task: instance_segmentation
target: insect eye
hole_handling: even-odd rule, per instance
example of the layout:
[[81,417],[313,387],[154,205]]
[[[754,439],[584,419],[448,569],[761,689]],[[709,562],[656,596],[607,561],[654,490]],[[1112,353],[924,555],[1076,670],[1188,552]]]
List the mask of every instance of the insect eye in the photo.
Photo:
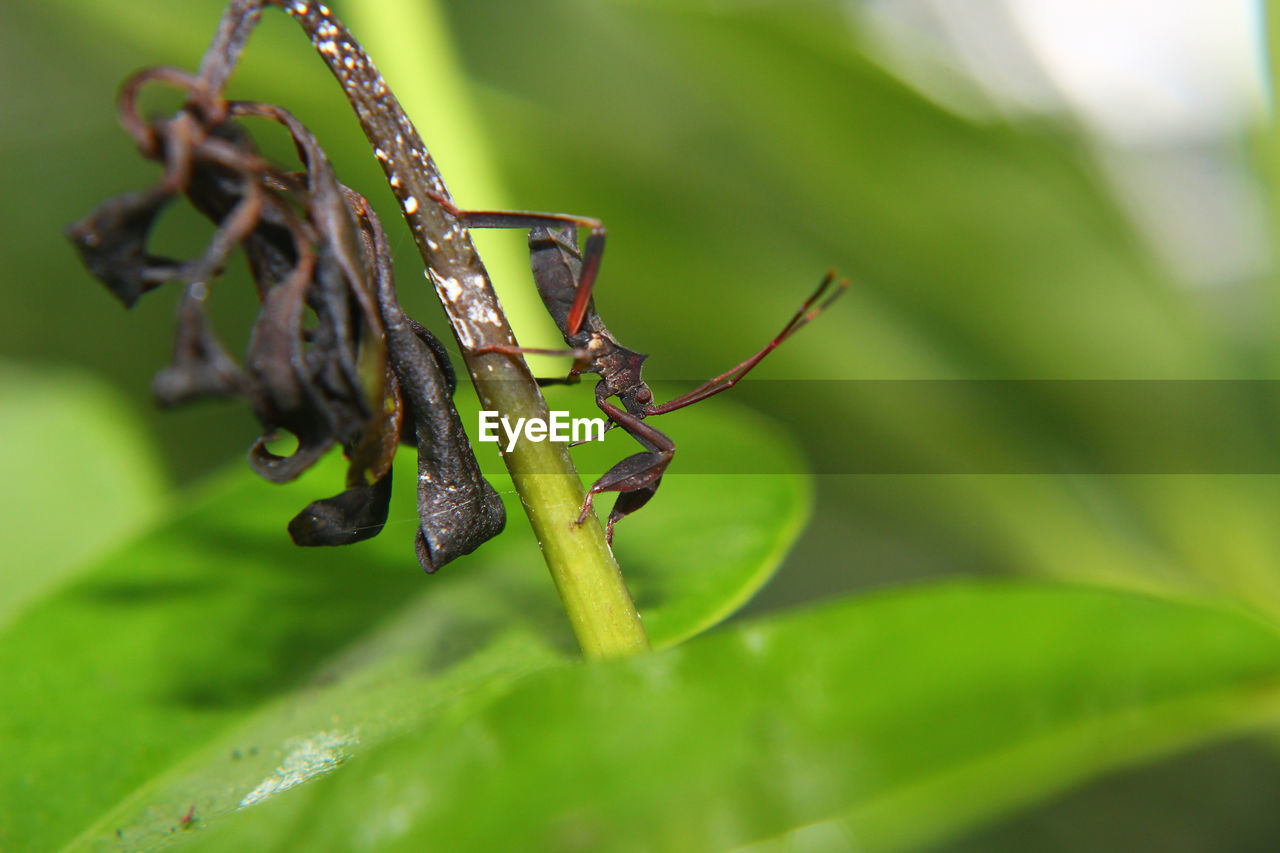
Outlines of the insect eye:
[[636,393],[636,400],[642,404],[647,404],[651,402],[653,398],[653,395],[651,391],[648,387],[641,387]]

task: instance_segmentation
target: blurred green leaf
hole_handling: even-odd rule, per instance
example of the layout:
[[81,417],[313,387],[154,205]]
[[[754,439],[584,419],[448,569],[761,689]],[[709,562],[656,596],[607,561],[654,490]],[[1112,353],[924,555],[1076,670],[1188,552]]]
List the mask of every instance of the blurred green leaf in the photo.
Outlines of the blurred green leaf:
[[[1274,402],[1263,384],[1212,413],[1240,431],[1205,431],[1205,443],[1231,441],[1252,464],[1236,476],[1060,476],[1056,473],[1120,470],[1145,448],[1124,406],[1102,409],[1086,393],[985,400],[978,406],[888,404],[877,380],[1272,378],[1276,361],[1276,278],[1193,289],[1142,241],[1115,196],[1092,143],[1071,123],[954,112],[888,72],[850,4],[552,0],[524,5],[475,0],[443,5],[466,74],[391,80],[419,92],[415,113],[460,204],[570,210],[603,218],[611,244],[597,295],[601,312],[624,343],[650,353],[649,376],[692,380],[719,372],[765,342],[828,266],[854,273],[858,283],[839,306],[770,359],[731,395],[785,421],[821,476],[817,520],[764,607],[922,575],[970,571],[1033,574],[1217,598],[1224,593],[1280,615],[1280,506]],[[241,452],[251,426],[243,412],[155,414],[144,408],[149,377],[168,355],[173,305],[159,294],[126,316],[80,269],[59,230],[106,196],[156,180],[115,125],[110,99],[124,73],[158,61],[194,66],[223,4],[64,0],[6,6],[0,41],[7,199],[0,213],[0,338],[20,356],[112,372],[162,438],[171,470],[187,478]],[[232,94],[288,105],[317,131],[346,181],[386,203],[382,180],[335,86],[289,20],[266,14]],[[7,796],[24,768],[1,773],[0,800],[36,804],[27,816],[67,836],[137,785],[176,786],[145,825],[166,832],[197,798],[203,754],[227,715],[190,734],[192,755],[171,743],[193,711],[176,702],[178,719],[154,732],[168,745],[144,761],[110,743],[96,763],[107,789],[85,809],[79,782],[62,812],[53,782],[28,799]],[[657,513],[678,489],[693,489],[672,526],[707,532],[701,516],[740,482],[670,477],[654,505],[619,528],[619,549],[653,634],[673,640],[721,614],[696,588],[728,589],[701,572],[705,541],[666,550],[695,569],[665,582],[688,584],[696,614],[680,614],[677,596],[655,601],[631,570],[669,540]],[[72,671],[49,704],[141,668],[154,680],[168,663],[218,668],[229,644],[224,601],[207,652],[157,657],[155,633],[95,669],[81,659],[125,620],[99,621],[92,637],[65,621],[74,643],[51,643],[14,684],[43,686],[65,658]],[[412,76],[428,46],[390,19],[350,22],[389,72]],[[298,678],[389,624],[376,603],[351,626],[298,629],[326,637],[313,656],[265,665]],[[66,731],[36,725],[49,779],[70,779],[87,754],[76,714],[56,708],[43,712]],[[451,114],[469,96],[506,180],[475,173],[455,153],[477,139],[468,117]],[[751,526],[752,508],[725,542],[755,535],[755,569],[736,576],[744,597],[788,537]],[[403,231],[397,239],[405,302],[417,317],[439,318]],[[243,280],[219,290],[217,325],[233,338],[247,329],[253,301]],[[328,557],[292,555],[322,569],[316,596],[342,595],[355,551]],[[970,472],[964,476],[849,476],[868,460]],[[286,737],[252,698],[225,737],[261,715],[263,736]],[[520,234],[485,235],[481,253],[524,254]],[[524,272],[501,275],[504,303],[533,293]],[[684,412],[662,423],[679,437],[678,472],[700,439],[681,434]],[[976,612],[970,625],[919,628],[962,636],[1001,628]],[[20,528],[39,528],[45,507],[23,504],[12,517]],[[263,745],[251,770],[265,780],[282,757]],[[243,653],[252,661],[275,631],[248,620],[240,633],[268,632]],[[1274,133],[1254,153],[1277,175]],[[1065,648],[1092,637],[1092,624],[1058,638]],[[845,832],[838,820],[813,827],[820,840]],[[5,663],[49,642],[34,633]],[[279,518],[261,534],[283,550]],[[208,235],[191,229],[179,239],[196,246]],[[520,325],[522,342],[552,344]],[[195,613],[171,635],[195,633]],[[403,547],[387,563],[405,572]],[[211,815],[243,791],[217,799]]]
[[110,388],[83,371],[27,368],[0,362],[0,484],[0,541],[4,542],[5,559],[0,566],[0,629],[29,603],[67,579],[91,557],[106,552],[136,534],[160,510],[167,487],[150,442],[130,410]]
[[[412,554],[416,469],[409,451],[399,462],[390,519],[380,537],[345,549],[299,549],[289,542],[284,525],[303,505],[342,482],[340,459],[332,459],[298,482],[277,488],[239,468],[205,487],[159,528],[109,557],[0,633],[0,672],[5,672],[0,724],[0,846],[50,850],[94,824],[109,837],[121,826],[133,841],[163,838],[192,802],[204,820],[231,813],[254,792],[287,785],[275,768],[303,751],[318,771],[392,736],[438,723],[443,715],[460,714],[528,672],[577,659],[576,647],[509,481],[493,478],[508,499],[509,531],[433,577],[423,577]],[[808,514],[808,482],[799,473],[743,478],[688,474],[665,482],[656,500],[618,528],[619,555],[655,646],[669,645],[722,619],[768,579]],[[681,420],[682,436],[795,470],[795,449],[774,430],[728,406],[691,409]],[[686,454],[696,468],[696,446]]]
[[531,676],[500,697],[372,750],[329,777],[214,826],[198,849],[419,850],[425,849],[618,850],[721,850],[817,822],[847,816],[853,849],[897,850],[1008,807],[1034,801],[1085,776],[1272,717],[1280,694],[1280,636],[1250,617],[1228,611],[1091,589],[991,585],[920,587],[733,628],[651,656],[610,664],[556,668]]
[[[817,521],[794,560],[791,598],[822,596],[850,586],[957,571],[957,555],[982,570],[1232,596],[1280,615],[1280,488],[1274,386],[1262,381],[1225,400],[1197,390],[1198,379],[1272,379],[1276,336],[1274,279],[1217,288],[1193,288],[1137,230],[1091,142],[1069,118],[1014,120],[998,112],[960,114],[896,77],[877,59],[886,48],[862,29],[857,4],[598,2],[563,0],[514,7],[492,0],[449,6],[509,180],[511,198],[599,215],[610,228],[609,252],[596,293],[597,306],[621,340],[648,353],[650,375],[683,378],[714,374],[767,339],[825,268],[833,266],[856,280],[847,299],[769,358],[734,394],[784,420],[802,439],[821,477]],[[1167,408],[1169,428],[1193,439],[1185,465],[1144,466],[1161,435],[1136,428],[1131,408],[1090,393],[1092,382],[1118,379],[1159,380],[1186,405]],[[973,384],[993,380],[1037,382],[1035,393],[972,393]],[[1243,461],[1203,474],[1197,466],[1225,444]],[[888,558],[897,573],[847,570]],[[917,393],[893,393],[918,379],[933,384]],[[851,535],[853,518],[876,535]],[[548,82],[572,79],[572,96]]]

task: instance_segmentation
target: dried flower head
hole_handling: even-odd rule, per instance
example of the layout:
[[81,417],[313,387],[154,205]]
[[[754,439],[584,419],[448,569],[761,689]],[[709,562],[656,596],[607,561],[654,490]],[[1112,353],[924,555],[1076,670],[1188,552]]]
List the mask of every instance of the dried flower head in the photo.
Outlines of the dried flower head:
[[[155,377],[154,393],[163,406],[209,397],[247,397],[264,430],[248,454],[253,470],[275,483],[293,480],[337,444],[350,461],[343,493],[311,503],[289,523],[289,532],[298,545],[345,545],[377,535],[386,521],[391,491],[391,466],[398,442],[416,443],[419,453],[417,554],[424,569],[431,572],[501,532],[505,519],[502,503],[481,474],[451,399],[457,383],[444,347],[429,331],[405,315],[396,300],[389,247],[380,223],[363,196],[341,185],[315,137],[286,110],[269,104],[225,101],[198,78],[174,68],[155,68],[137,74],[124,84],[119,103],[121,121],[146,157],[163,163],[164,175],[155,188],[110,199],[67,231],[89,269],[127,306],[163,283],[181,285],[173,363]],[[213,284],[237,247],[242,249],[262,304],[242,364],[237,364],[215,334],[205,309]],[[184,197],[216,227],[204,254],[188,261],[150,254],[147,240],[161,210]],[[290,133],[304,168],[298,173],[270,163],[258,153],[241,120],[254,117],[278,122]],[[174,116],[145,120],[137,113],[137,93],[155,80],[180,87],[186,94],[186,106]],[[297,437],[297,449],[286,457],[272,453],[267,445],[281,429]]]

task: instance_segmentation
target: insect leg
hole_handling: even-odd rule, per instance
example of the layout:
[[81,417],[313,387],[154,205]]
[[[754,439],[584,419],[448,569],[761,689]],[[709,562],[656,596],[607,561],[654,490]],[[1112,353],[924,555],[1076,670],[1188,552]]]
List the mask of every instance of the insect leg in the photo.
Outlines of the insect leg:
[[606,524],[606,539],[611,545],[614,526],[616,522],[645,505],[655,493],[675,451],[675,444],[668,436],[636,417],[610,403],[602,397],[602,391],[597,391],[597,402],[606,415],[645,447],[646,451],[623,459],[597,480],[590,488],[576,524],[582,524],[591,512],[595,495],[612,490],[619,493]]
[[574,296],[563,331],[566,337],[576,334],[582,326],[603,256],[607,231],[598,219],[565,214],[519,211],[474,210],[462,211],[455,207],[452,212],[459,216],[468,228],[562,228],[566,226],[589,228],[589,233],[582,252],[582,266],[577,282]]

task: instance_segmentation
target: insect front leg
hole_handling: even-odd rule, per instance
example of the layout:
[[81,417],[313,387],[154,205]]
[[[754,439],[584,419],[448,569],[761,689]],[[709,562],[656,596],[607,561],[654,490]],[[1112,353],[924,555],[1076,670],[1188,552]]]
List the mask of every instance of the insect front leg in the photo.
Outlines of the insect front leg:
[[[605,247],[606,229],[600,221],[592,218],[563,214],[516,211],[457,211],[467,228],[529,228],[531,254],[535,255],[535,281],[543,299],[564,336],[569,339],[579,332],[588,313],[594,284],[597,278]],[[551,281],[538,275],[536,260],[539,236],[538,229],[559,230],[571,244],[567,247],[574,256],[571,264],[575,268],[569,282]],[[579,258],[576,251],[576,230],[579,226],[589,228],[589,233]]]
[[[469,229],[490,228],[513,228],[530,230],[530,250],[535,260],[535,282],[546,306],[566,339],[578,334],[588,314],[592,293],[604,252],[607,230],[598,219],[568,214],[526,211],[466,210],[459,208],[447,197],[428,193],[428,197],[458,219]],[[572,274],[567,282],[560,276],[550,278],[539,276],[536,263],[540,235],[554,232],[560,232],[564,240],[561,244],[571,255]],[[590,231],[581,252],[577,248],[577,227],[585,227]]]
[[488,345],[470,348],[470,352],[477,354],[499,353],[509,355],[529,355],[570,356],[574,358],[574,363],[566,377],[534,377],[540,387],[575,384],[580,381],[580,374],[591,365],[590,353],[584,348],[562,350],[533,348],[505,345]]

